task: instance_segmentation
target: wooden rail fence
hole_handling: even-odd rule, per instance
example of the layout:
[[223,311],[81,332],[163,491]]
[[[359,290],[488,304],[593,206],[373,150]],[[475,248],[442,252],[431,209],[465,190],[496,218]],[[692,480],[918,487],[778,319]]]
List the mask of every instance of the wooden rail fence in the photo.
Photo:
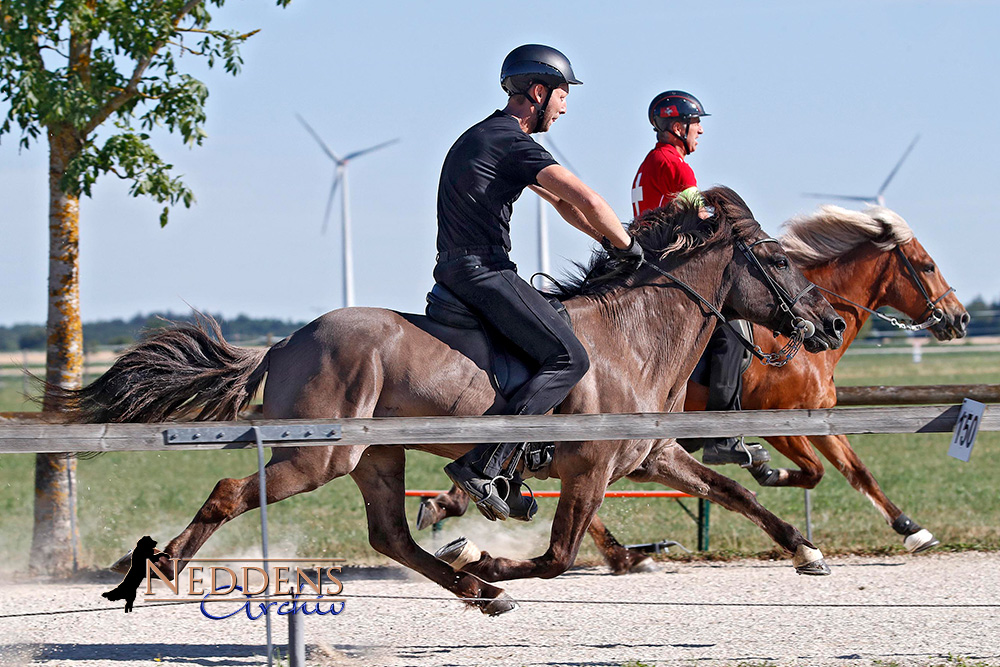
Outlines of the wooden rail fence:
[[[0,453],[38,453],[128,451],[206,450],[254,447],[253,427],[289,427],[285,434],[266,438],[268,446],[386,445],[459,444],[505,441],[525,441],[530,442],[748,436],[895,433],[951,433],[961,407],[955,406],[910,406],[824,409],[818,410],[760,410],[726,412],[552,415],[548,416],[497,416],[356,418],[319,420],[337,424],[343,432],[339,440],[310,442],[294,439],[295,429],[318,420],[255,420],[231,422],[136,424],[102,424],[0,423]],[[165,431],[179,426],[196,427],[204,431],[198,441],[173,444],[166,439]],[[988,405],[979,427],[980,431],[1000,431],[1000,407]],[[221,431],[244,428],[247,436],[241,441],[222,440]]]

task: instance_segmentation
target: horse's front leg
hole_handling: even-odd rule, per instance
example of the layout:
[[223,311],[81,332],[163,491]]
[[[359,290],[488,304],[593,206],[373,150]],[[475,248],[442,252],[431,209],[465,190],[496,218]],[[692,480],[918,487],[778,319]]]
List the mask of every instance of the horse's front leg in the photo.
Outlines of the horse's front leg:
[[416,524],[418,530],[423,530],[446,518],[464,515],[468,507],[470,499],[468,495],[453,484],[448,491],[431,498],[425,498],[421,501],[418,512]]
[[463,558],[453,564],[462,571],[473,574],[487,581],[500,581],[523,578],[552,578],[566,571],[574,562],[585,534],[602,502],[607,485],[608,476],[606,471],[592,469],[570,476],[562,482],[560,497],[551,530],[549,547],[543,555],[529,560],[522,560],[491,556],[488,552],[479,552],[479,558],[462,566],[462,562],[468,554],[471,543],[463,538],[438,551],[438,557],[450,562],[454,556]]
[[822,454],[835,465],[853,487],[868,498],[880,512],[888,524],[900,535],[904,537],[904,547],[913,554],[935,547],[939,542],[931,533],[910,519],[885,495],[877,481],[852,448],[847,437],[842,435],[828,435],[826,436],[810,436],[809,440],[813,442]]
[[629,478],[638,481],[654,481],[720,505],[725,508],[742,514],[760,527],[780,546],[792,555],[796,571],[802,574],[829,574],[829,569],[823,560],[822,555],[795,527],[779,518],[761,505],[754,494],[734,481],[699,463],[678,445],[671,444],[657,448]]
[[486,583],[467,573],[454,571],[451,567],[422,549],[413,540],[405,517],[405,450],[400,446],[369,447],[351,475],[364,497],[368,521],[369,542],[375,550],[418,572],[461,598],[470,598],[469,604],[479,608],[484,614],[496,615],[515,609],[517,605],[502,589]]
[[[217,484],[188,526],[169,543],[153,564],[168,576],[174,573],[171,559],[178,558],[177,572],[181,571],[213,534],[226,523],[244,513],[260,507],[259,474],[256,472],[242,479],[222,479]],[[265,467],[268,505],[298,494],[313,490],[335,478],[347,474],[353,468],[365,446],[347,447],[278,448],[273,450],[272,458]],[[111,567],[116,571],[127,571],[132,561],[128,553]]]

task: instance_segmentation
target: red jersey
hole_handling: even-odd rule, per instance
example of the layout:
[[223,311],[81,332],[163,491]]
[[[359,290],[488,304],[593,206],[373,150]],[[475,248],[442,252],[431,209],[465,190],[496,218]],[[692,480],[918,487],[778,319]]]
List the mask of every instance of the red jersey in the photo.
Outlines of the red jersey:
[[640,166],[633,183],[632,192],[633,215],[637,217],[646,211],[666,205],[670,202],[681,192],[697,185],[693,169],[680,157],[674,145],[659,142],[648,154]]

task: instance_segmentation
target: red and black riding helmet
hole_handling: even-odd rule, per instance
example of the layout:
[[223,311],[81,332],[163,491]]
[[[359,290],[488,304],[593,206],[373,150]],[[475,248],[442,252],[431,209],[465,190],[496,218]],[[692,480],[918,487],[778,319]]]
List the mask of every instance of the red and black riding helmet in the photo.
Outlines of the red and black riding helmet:
[[[661,93],[652,99],[648,112],[649,120],[657,132],[667,132],[680,139],[689,153],[690,151],[686,137],[690,125],[692,121],[701,117],[711,115],[704,111],[704,107],[698,99],[687,92],[676,90],[672,90]],[[683,122],[685,129],[683,135],[674,132],[672,128],[675,121]]]

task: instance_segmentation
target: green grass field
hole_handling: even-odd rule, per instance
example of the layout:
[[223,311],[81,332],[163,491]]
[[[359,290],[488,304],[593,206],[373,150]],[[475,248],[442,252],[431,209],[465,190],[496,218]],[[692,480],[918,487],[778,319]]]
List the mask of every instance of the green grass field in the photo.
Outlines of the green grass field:
[[[79,516],[83,564],[101,566],[110,563],[141,536],[148,533],[163,544],[186,525],[220,477],[242,477],[256,470],[256,457],[253,451],[225,452],[154,452],[110,454],[78,464]],[[1000,476],[1000,433],[980,433],[970,464],[946,456],[949,435],[855,436],[851,441],[893,502],[942,540],[942,548],[1000,549],[1000,497],[995,486]],[[351,480],[341,479],[311,493],[291,498],[269,508],[271,555],[345,557],[353,563],[380,563],[385,561],[368,547],[363,504]],[[866,499],[852,489],[829,464],[826,477],[813,492],[813,530],[815,543],[828,553],[902,551],[901,542]],[[1000,383],[1000,353],[971,353],[925,354],[922,364],[912,364],[909,354],[849,354],[837,368],[840,385],[877,384]],[[1,455],[0,470],[0,568],[9,571],[25,568],[32,535],[33,455]],[[672,500],[607,499],[601,514],[610,528],[626,543],[674,539],[693,549],[696,543],[695,525]],[[474,511],[464,518],[448,520],[440,536],[419,535],[426,545],[466,533],[483,547],[515,556],[543,552],[556,500],[542,498],[539,516],[531,525],[489,524]],[[713,507],[710,545],[715,555],[768,553],[774,546],[764,534],[742,517]],[[249,555],[259,548],[259,513],[254,511],[223,527],[206,546],[203,557]],[[734,467],[728,473],[755,491],[770,510],[801,528],[804,520],[803,490],[758,488],[750,475]],[[446,488],[441,459],[415,451],[408,456],[408,488]],[[21,378],[1,377],[0,410],[32,409],[20,400]],[[597,552],[587,541],[580,559],[596,562]],[[556,481],[534,483],[534,488],[559,488]],[[416,516],[416,499],[406,501],[411,520]],[[653,488],[621,481],[615,488]],[[696,510],[696,501],[685,500],[689,508]],[[787,465],[778,454],[778,465]]]

